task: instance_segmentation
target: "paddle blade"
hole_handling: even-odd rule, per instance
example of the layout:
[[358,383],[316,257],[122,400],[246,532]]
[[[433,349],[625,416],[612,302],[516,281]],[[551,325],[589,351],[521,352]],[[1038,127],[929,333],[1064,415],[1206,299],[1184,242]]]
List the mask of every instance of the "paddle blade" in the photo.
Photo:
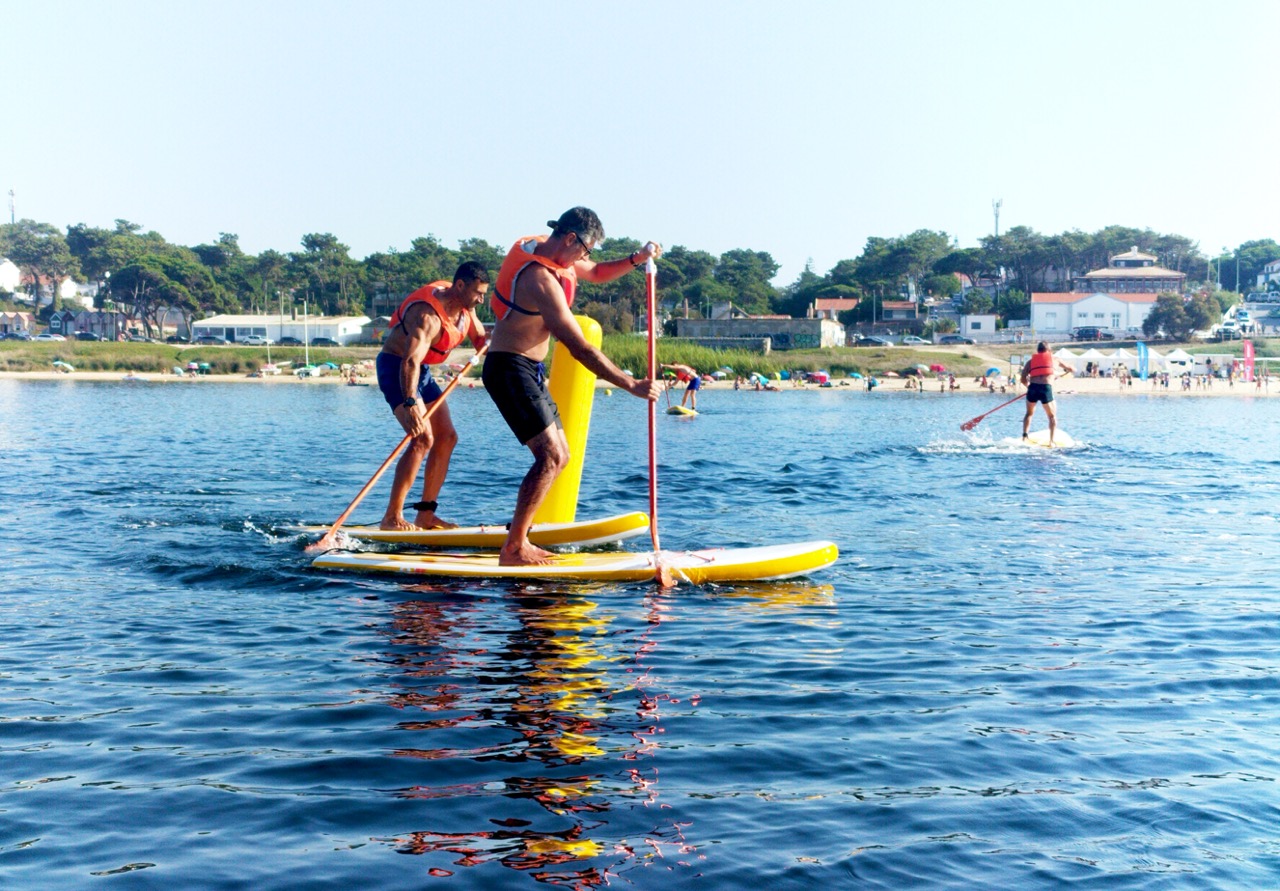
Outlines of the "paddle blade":
[[669,568],[662,564],[659,553],[655,551],[654,556],[655,576],[655,580],[662,589],[671,588],[676,586],[676,581]]
[[982,418],[978,417],[970,420],[962,424],[959,428],[963,431],[969,431],[975,428]]
[[330,528],[320,539],[308,545],[304,549],[304,553],[311,554],[332,550],[339,546],[338,533],[336,528]]

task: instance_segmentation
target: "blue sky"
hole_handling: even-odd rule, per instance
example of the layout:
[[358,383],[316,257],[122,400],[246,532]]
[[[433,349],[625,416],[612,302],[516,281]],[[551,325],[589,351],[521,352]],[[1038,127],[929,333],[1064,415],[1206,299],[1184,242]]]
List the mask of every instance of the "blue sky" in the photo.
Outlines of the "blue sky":
[[431,233],[450,246],[473,236],[504,246],[576,203],[597,209],[609,233],[722,253],[735,247],[769,251],[782,266],[776,283],[792,282],[809,259],[819,274],[860,252],[867,238],[941,228],[967,247],[993,229],[992,200],[1002,198],[1001,229],[1024,224],[1047,234],[1121,224],[1192,236],[1206,252],[1280,234],[1277,179],[1280,127],[1272,87],[1279,82],[1280,3],[1258,0],[1131,2],[818,2],[470,3],[256,0],[252,2],[89,2],[0,0],[5,60],[0,99],[7,125],[0,149],[0,189],[16,191],[17,215],[62,226],[127,218],[178,243],[198,244],[232,231],[247,251],[295,250],[306,232],[333,232],[360,258]]

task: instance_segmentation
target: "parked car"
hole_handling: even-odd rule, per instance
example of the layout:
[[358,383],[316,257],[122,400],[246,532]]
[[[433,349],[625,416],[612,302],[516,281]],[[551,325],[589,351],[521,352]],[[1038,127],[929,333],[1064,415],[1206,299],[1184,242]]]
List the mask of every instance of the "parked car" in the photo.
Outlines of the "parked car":
[[1087,326],[1074,329],[1072,335],[1074,340],[1083,341],[1114,340],[1114,335],[1104,329],[1093,326]]
[[22,341],[28,341],[32,339],[30,334],[24,331],[11,331],[13,332],[8,332],[4,335],[6,339]]
[[176,344],[187,343],[189,342],[188,338],[176,335],[170,335],[164,338],[164,343]]
[[66,337],[60,334],[48,332],[44,332],[31,339],[38,341],[65,341]]
[[312,338],[311,345],[316,346],[336,347],[341,345],[339,342],[331,338],[322,336]]
[[264,335],[251,334],[247,335],[238,342],[243,345],[264,346],[273,344],[275,342]]
[[939,343],[943,344],[964,345],[973,345],[977,342],[972,338],[957,334],[945,334],[940,337]]
[[87,331],[81,331],[76,333],[76,339],[82,341],[101,341],[105,338],[96,333]]
[[913,335],[906,335],[900,341],[901,345],[932,345],[932,341]]
[[866,346],[889,347],[894,345],[890,339],[880,336],[872,335],[870,336],[858,336],[855,340],[855,346]]
[[151,341],[143,334],[134,333],[129,333],[126,339],[131,342],[147,343]]
[[196,337],[194,342],[201,345],[224,345],[228,343],[227,339],[223,336],[211,334],[203,334]]
[[303,345],[302,340],[291,336],[283,336],[278,339],[277,344],[280,345],[288,345],[299,346]]

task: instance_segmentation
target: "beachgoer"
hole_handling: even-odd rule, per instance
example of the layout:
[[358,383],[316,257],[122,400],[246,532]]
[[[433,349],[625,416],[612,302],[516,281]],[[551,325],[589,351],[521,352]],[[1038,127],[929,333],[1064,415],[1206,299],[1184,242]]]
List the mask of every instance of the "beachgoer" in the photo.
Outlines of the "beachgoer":
[[570,458],[557,407],[548,392],[543,364],[552,335],[589,371],[637,397],[654,401],[661,391],[657,381],[638,379],[623,371],[586,340],[570,311],[578,279],[601,284],[615,280],[661,255],[661,247],[652,241],[626,258],[596,263],[589,256],[605,236],[599,217],[586,207],[574,207],[547,224],[553,229],[549,236],[526,236],[515,243],[504,260],[490,301],[497,320],[482,375],[485,387],[519,441],[530,449],[535,461],[520,485],[509,533],[498,557],[501,565],[547,564],[553,555],[529,543],[528,534],[534,514]]
[[688,403],[688,407],[696,411],[697,407],[697,393],[701,387],[701,380],[699,375],[692,367],[678,363],[676,364],[661,364],[662,368],[672,369],[676,374],[677,382],[688,383],[680,403],[683,408]]
[[[436,515],[437,501],[457,438],[447,404],[441,404],[428,419],[426,408],[441,397],[442,389],[431,376],[429,365],[445,363],[451,351],[466,337],[479,350],[485,342],[484,328],[474,311],[483,301],[489,288],[489,275],[482,265],[473,261],[459,265],[452,282],[435,281],[413,292],[400,305],[390,319],[387,335],[375,362],[379,387],[405,432],[413,438],[397,464],[391,488],[390,500],[379,528],[386,530],[410,530],[454,527]],[[412,524],[403,517],[402,509],[425,456],[426,464],[421,500],[411,506],[418,512]]]
[[1020,377],[1021,383],[1027,387],[1026,397],[1026,409],[1022,426],[1022,438],[1027,439],[1030,422],[1037,402],[1043,405],[1049,424],[1049,442],[1052,447],[1056,426],[1056,415],[1053,403],[1054,397],[1051,383],[1055,374],[1055,362],[1066,374],[1074,374],[1074,369],[1052,355],[1046,342],[1042,341],[1037,344],[1037,351],[1023,366]]

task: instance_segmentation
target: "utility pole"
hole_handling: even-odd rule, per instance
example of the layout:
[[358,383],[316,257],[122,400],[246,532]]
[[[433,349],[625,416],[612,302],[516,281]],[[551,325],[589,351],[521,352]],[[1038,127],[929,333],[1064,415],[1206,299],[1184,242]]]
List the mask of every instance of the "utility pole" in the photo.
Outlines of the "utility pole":
[[1002,199],[993,199],[992,204],[994,219],[994,234],[997,239],[999,236],[999,220],[1000,210],[1003,202]]

